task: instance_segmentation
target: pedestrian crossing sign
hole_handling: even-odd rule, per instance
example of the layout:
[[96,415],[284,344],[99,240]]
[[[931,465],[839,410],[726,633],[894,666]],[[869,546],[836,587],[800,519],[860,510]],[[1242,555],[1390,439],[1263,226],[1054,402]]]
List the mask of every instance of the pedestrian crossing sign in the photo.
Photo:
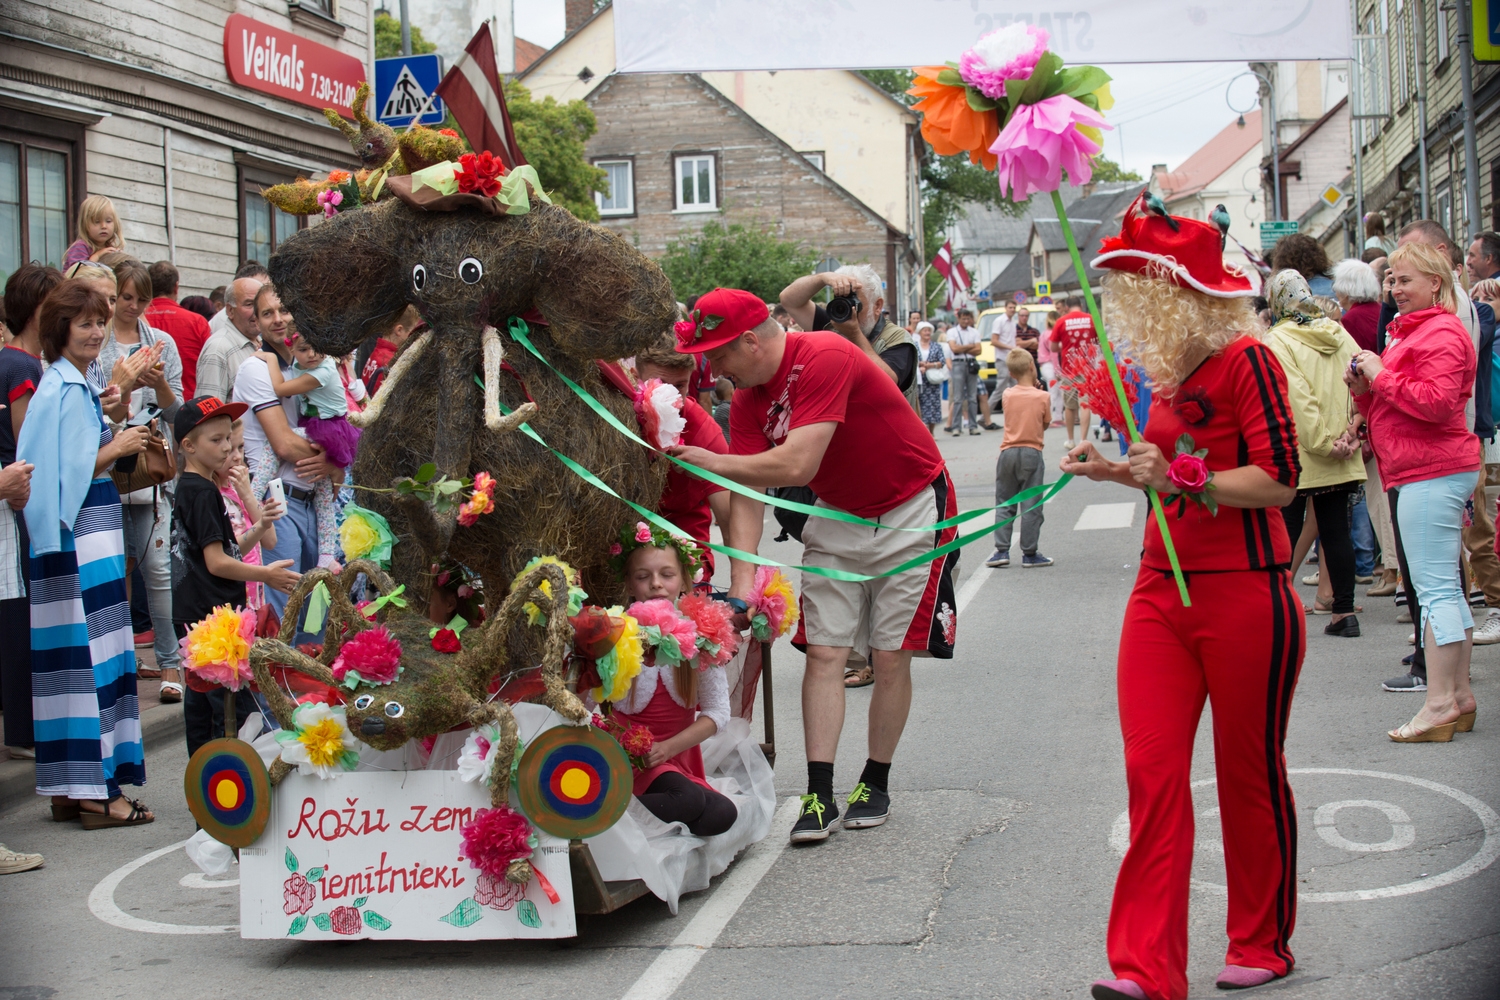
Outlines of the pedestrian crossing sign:
[[441,79],[442,72],[439,55],[434,53],[379,59],[375,61],[375,99],[376,117],[380,122],[395,127],[410,126],[418,112],[423,112],[417,122],[426,125],[434,125],[444,121],[445,111],[442,100],[432,94]]

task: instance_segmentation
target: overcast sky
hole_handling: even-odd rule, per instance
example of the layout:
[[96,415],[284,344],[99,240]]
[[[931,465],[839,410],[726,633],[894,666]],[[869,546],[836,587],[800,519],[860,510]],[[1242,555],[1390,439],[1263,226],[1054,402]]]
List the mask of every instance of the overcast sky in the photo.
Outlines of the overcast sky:
[[[1118,64],[1105,67],[1115,78],[1111,89],[1117,104],[1106,116],[1117,128],[1105,136],[1105,155],[1148,177],[1152,164],[1165,163],[1172,170],[1242,112],[1256,107],[1255,79],[1245,75],[1229,86],[1231,80],[1248,69],[1244,63]],[[516,34],[543,47],[551,47],[564,36],[564,0],[513,0]]]

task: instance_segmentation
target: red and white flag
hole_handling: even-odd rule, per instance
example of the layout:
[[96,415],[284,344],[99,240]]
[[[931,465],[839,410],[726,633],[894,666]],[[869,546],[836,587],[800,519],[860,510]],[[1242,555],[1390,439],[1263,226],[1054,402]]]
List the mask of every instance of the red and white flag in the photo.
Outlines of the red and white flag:
[[501,158],[508,170],[527,162],[517,144],[497,71],[495,50],[489,24],[485,22],[468,44],[464,53],[447,73],[435,91],[446,103],[475,152],[486,150]]
[[947,285],[945,301],[945,308],[953,309],[956,301],[961,302],[964,294],[972,285],[971,279],[961,260],[954,256],[950,242],[946,241],[932,261],[932,268],[945,278]]

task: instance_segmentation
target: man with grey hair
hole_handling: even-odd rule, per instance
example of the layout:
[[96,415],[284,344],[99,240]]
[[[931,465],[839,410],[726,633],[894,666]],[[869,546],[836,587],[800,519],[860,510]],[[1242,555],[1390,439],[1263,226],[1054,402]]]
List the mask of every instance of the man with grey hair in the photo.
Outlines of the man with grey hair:
[[197,374],[197,395],[213,396],[226,401],[232,399],[236,375],[242,363],[260,349],[260,337],[256,317],[256,298],[265,282],[258,277],[243,277],[233,281],[227,289],[225,310],[229,323],[228,328],[213,334],[206,343],[198,359]]
[[[882,280],[869,264],[844,265],[836,271],[810,275],[798,279],[783,289],[778,300],[800,329],[813,331],[830,330],[843,336],[868,356],[893,379],[914,410],[919,408],[920,385],[917,378],[917,349],[910,333],[887,320]],[[811,301],[822,288],[828,288],[834,298],[856,296],[860,309],[843,322],[835,322],[825,307]]]

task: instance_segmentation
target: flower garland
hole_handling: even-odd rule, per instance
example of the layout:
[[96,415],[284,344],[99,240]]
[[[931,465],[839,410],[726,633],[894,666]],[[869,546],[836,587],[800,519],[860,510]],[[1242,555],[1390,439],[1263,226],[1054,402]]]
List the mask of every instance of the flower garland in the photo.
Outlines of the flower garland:
[[732,623],[733,610],[726,604],[707,597],[689,593],[678,600],[678,610],[692,620],[696,628],[699,669],[706,669],[710,666],[724,666],[733,658],[739,646],[739,635]]
[[353,691],[360,683],[375,686],[393,683],[403,671],[401,664],[402,650],[400,643],[383,625],[359,633],[343,643],[330,668],[335,679],[345,688]]
[[344,708],[319,702],[301,704],[294,710],[291,728],[276,731],[275,738],[282,748],[280,754],[281,760],[297,766],[300,773],[326,779],[337,776],[339,771],[353,771],[359,762],[355,739],[348,727]]
[[674,534],[648,524],[644,521],[639,521],[621,528],[619,539],[610,546],[610,565],[619,579],[624,579],[626,563],[633,551],[644,546],[675,550],[679,558],[683,571],[693,583],[699,583],[706,568],[704,553],[694,540]]
[[250,646],[255,641],[256,613],[247,609],[236,609],[224,604],[214,609],[207,617],[191,626],[178,645],[183,666],[203,682],[237,691],[254,680],[249,661]]
[[759,641],[766,642],[786,634],[798,620],[799,609],[795,593],[789,581],[779,568],[760,566],[756,571],[752,591],[744,598],[750,610],[750,622],[752,635]]
[[359,559],[371,559],[383,568],[389,567],[392,547],[397,541],[388,521],[381,515],[351,502],[344,506],[342,523],[338,527],[340,542],[346,562]]
[[[581,574],[570,565],[554,556],[536,556],[528,561],[512,581],[511,590],[519,586],[522,579],[540,565],[554,565],[560,568],[569,583],[567,613],[570,618],[579,614],[588,595],[581,587]],[[535,602],[529,601],[522,605],[529,624],[545,626],[548,620],[546,615]],[[544,578],[536,588],[549,600],[553,598],[551,582]]]
[[678,444],[687,425],[682,413],[684,401],[677,387],[654,377],[643,381],[637,389],[632,402],[643,437],[661,449],[665,449]]
[[697,656],[697,635],[696,626],[692,618],[682,615],[672,601],[663,598],[634,602],[625,612],[639,623],[643,644],[654,650],[654,666],[679,666]]

